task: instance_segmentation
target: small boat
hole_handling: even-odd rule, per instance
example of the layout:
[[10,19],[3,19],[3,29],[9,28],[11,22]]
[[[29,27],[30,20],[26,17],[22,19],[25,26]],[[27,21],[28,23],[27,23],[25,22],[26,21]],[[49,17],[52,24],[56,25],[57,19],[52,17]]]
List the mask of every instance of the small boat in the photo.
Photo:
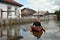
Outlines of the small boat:
[[40,38],[42,35],[44,30],[45,33],[45,29],[44,29],[41,27],[31,27],[30,32],[32,32],[35,37]]

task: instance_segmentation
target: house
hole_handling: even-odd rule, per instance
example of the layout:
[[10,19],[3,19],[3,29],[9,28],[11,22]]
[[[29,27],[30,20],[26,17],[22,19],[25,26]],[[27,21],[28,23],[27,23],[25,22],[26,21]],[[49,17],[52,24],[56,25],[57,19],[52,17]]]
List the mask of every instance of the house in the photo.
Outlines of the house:
[[48,11],[39,11],[33,14],[35,16],[41,16],[39,17],[46,15],[44,14],[48,14]]
[[21,15],[20,16],[21,12],[20,10],[22,9],[20,9],[23,5],[13,0],[0,0],[0,18],[14,18],[22,16]]
[[49,18],[51,20],[57,20],[57,15],[54,13],[49,13],[44,15],[47,16],[44,18]]
[[30,16],[36,12],[35,10],[28,8],[23,8],[21,11],[21,13],[22,17],[26,16]]

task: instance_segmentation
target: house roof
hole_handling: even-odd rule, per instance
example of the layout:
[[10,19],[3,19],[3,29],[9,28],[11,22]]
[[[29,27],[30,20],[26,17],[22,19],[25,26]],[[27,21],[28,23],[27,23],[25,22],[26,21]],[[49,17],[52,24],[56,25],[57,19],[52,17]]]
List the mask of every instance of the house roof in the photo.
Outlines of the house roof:
[[32,9],[28,8],[23,8],[21,11],[21,12],[25,10],[29,10],[31,13],[33,10],[34,14],[36,11]]
[[24,15],[29,15],[27,16],[34,14],[36,11],[32,9],[28,8],[24,8],[21,10],[21,14]]
[[[28,8],[23,8],[21,11],[22,13],[25,9],[27,13],[27,11],[29,11],[31,15],[32,14],[36,12],[36,11],[32,9]],[[29,14],[29,13],[28,12],[28,14]]]
[[8,4],[11,4],[15,6],[19,6],[19,7],[23,6],[23,5],[15,1],[11,0],[0,0],[0,2]]

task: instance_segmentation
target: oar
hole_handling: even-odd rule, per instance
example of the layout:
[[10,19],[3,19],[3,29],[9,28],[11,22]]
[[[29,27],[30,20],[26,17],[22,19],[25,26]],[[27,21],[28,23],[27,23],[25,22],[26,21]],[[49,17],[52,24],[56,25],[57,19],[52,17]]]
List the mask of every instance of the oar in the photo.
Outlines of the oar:
[[43,28],[44,34],[46,31],[46,27]]

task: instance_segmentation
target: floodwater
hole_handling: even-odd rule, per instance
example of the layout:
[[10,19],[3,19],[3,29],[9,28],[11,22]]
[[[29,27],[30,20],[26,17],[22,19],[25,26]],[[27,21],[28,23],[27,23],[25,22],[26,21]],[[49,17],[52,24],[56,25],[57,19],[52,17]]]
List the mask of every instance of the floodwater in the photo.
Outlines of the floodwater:
[[[15,25],[10,27],[10,28],[8,27],[3,30],[3,34],[7,35],[7,32],[5,30],[10,30],[10,34],[9,35],[11,35],[12,37],[10,37],[11,39],[9,39],[9,37],[6,36],[0,37],[0,40],[60,40],[60,21],[53,21],[52,19],[51,21],[43,21],[43,22],[41,22],[42,25],[44,27],[45,26],[46,27],[46,33],[43,33],[42,35],[41,38],[37,39],[37,37],[34,36],[34,35],[32,35],[32,33],[30,32],[30,27],[32,24],[25,24],[25,25]],[[21,37],[17,38],[18,36],[21,36]],[[14,38],[14,37],[16,37]],[[16,39],[15,38],[16,38]]]

